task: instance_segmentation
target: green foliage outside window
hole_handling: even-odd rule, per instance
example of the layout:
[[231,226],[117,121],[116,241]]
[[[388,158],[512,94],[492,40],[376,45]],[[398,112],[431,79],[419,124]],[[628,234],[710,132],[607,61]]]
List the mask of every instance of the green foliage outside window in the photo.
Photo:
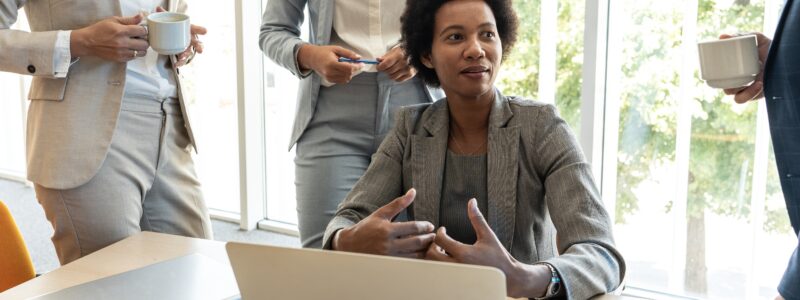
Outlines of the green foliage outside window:
[[[653,173],[675,163],[678,114],[691,114],[691,137],[687,209],[687,252],[686,289],[697,296],[706,294],[705,239],[705,213],[711,213],[736,218],[749,223],[753,168],[755,147],[757,105],[753,103],[743,105],[737,104],[717,90],[709,88],[699,79],[699,71],[695,72],[694,84],[689,95],[681,99],[680,68],[683,64],[682,42],[685,5],[691,1],[657,1],[621,0],[611,2],[611,10],[625,10],[624,28],[611,28],[622,32],[621,48],[607,50],[622,55],[621,66],[608,66],[621,69],[621,78],[607,78],[619,85],[619,99],[606,99],[618,102],[620,108],[617,174],[616,224],[624,224],[628,216],[637,213],[640,203],[648,200],[646,194],[637,189],[646,181],[653,180]],[[557,45],[556,104],[562,117],[570,124],[576,133],[580,123],[580,109],[584,23],[584,0],[558,1]],[[504,71],[497,85],[507,94],[538,99],[540,0],[518,0],[514,2],[521,21],[519,44],[504,64]],[[722,33],[763,31],[764,0],[746,1],[698,0],[697,41],[715,39]],[[775,166],[771,163],[768,170],[764,223],[765,232],[787,233],[791,230],[783,202],[780,185]],[[678,111],[680,101],[691,101],[690,111]],[[666,214],[673,208],[671,200],[664,208]],[[771,148],[769,162],[774,162]]]

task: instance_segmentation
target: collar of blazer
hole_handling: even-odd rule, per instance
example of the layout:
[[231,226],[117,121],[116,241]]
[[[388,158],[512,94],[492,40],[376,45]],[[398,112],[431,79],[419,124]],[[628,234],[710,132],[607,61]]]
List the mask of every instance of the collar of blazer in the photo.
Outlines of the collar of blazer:
[[[488,135],[487,180],[488,210],[487,221],[505,248],[510,250],[513,240],[519,158],[520,127],[513,123],[513,114],[508,99],[496,90],[496,95],[490,115]],[[425,110],[420,118],[424,131],[412,134],[410,147],[412,150],[411,159],[413,182],[418,192],[413,205],[414,219],[419,220],[426,220],[438,227],[443,176],[449,128],[449,113],[446,100],[434,102],[429,109]]]

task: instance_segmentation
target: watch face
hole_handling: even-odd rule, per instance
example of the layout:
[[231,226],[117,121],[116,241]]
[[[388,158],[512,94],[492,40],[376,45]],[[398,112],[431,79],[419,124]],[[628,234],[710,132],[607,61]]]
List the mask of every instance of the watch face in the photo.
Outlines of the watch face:
[[552,283],[548,286],[548,290],[547,295],[550,296],[557,294],[560,288],[560,282],[550,282]]

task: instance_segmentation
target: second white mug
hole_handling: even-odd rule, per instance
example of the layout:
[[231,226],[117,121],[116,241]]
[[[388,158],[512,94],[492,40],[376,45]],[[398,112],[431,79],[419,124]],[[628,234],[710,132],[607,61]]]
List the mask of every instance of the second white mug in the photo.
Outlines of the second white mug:
[[726,39],[707,41],[698,43],[701,72],[701,77],[709,86],[722,89],[743,87],[753,82],[760,71],[760,66],[757,41],[756,35],[747,35]]
[[160,12],[147,15],[148,38],[150,45],[155,51],[162,55],[175,55],[183,52],[189,47],[191,40],[191,35],[190,31],[191,25],[189,16],[185,14],[172,12]]

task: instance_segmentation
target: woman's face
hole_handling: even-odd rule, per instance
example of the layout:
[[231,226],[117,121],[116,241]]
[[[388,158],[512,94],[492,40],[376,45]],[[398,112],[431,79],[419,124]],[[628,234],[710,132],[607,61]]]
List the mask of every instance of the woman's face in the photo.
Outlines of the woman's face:
[[436,14],[431,54],[421,59],[426,66],[435,70],[444,91],[450,98],[454,93],[463,97],[472,98],[484,95],[493,91],[493,84],[500,66],[502,57],[502,46],[497,29],[494,15],[490,8],[484,1],[478,0],[468,1],[450,1],[441,6]]

